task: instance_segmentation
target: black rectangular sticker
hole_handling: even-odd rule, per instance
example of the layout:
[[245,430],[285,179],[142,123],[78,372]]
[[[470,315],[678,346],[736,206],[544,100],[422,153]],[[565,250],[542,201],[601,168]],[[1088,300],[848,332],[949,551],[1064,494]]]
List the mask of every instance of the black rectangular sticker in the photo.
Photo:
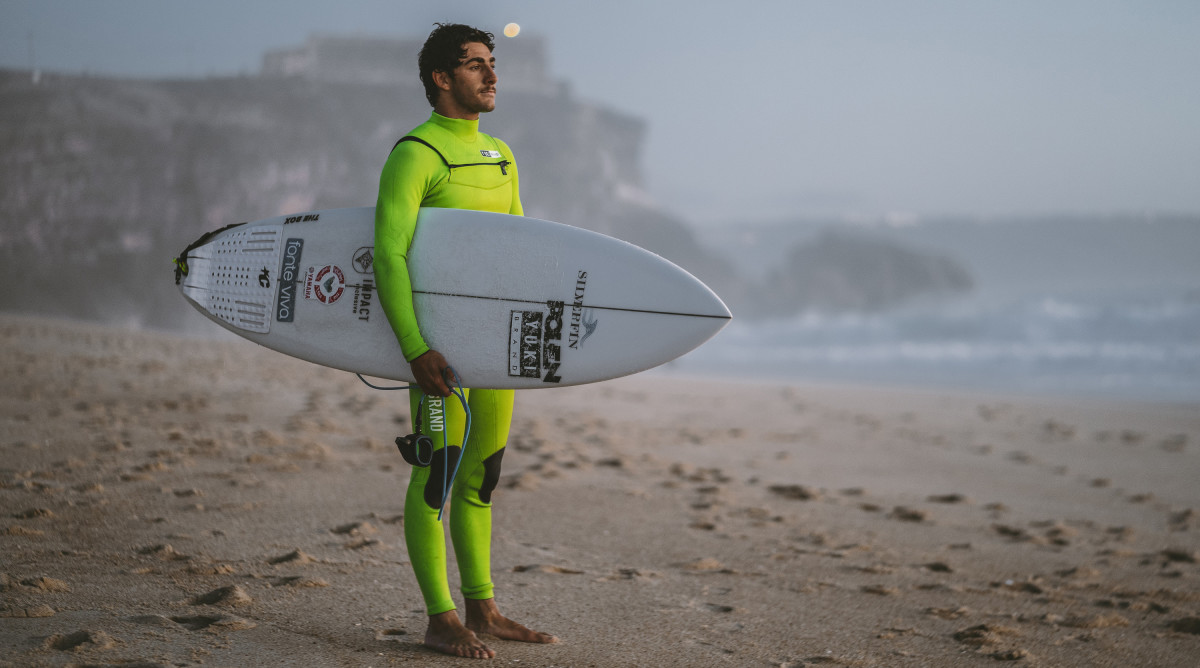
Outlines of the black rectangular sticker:
[[297,276],[299,271],[304,239],[290,238],[285,242],[282,265],[279,274],[277,296],[275,303],[276,320],[280,322],[294,322],[298,283]]

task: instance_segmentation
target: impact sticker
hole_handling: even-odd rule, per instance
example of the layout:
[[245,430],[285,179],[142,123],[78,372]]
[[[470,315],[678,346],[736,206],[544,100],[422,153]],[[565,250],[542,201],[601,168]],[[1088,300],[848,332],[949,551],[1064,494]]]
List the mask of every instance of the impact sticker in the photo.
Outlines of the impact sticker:
[[363,274],[373,274],[374,251],[374,247],[361,247],[353,255],[352,265],[356,272]]
[[366,278],[358,285],[354,285],[352,314],[360,321],[369,322],[373,299],[374,285],[372,279]]

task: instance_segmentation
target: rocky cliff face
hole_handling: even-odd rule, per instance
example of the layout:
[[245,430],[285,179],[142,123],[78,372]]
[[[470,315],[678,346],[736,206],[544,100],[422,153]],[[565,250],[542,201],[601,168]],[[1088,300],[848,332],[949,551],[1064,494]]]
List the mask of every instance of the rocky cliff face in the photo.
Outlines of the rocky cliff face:
[[[170,327],[183,305],[170,284],[170,259],[199,234],[227,224],[305,210],[374,204],[380,168],[396,139],[430,115],[420,85],[380,85],[263,77],[150,82],[44,75],[36,85],[26,72],[0,72],[0,203],[6,218],[0,225],[0,273],[10,289],[0,294],[0,308],[130,321]],[[643,131],[641,121],[555,93],[519,90],[505,94],[501,109],[485,118],[484,128],[514,146],[522,174],[522,193],[527,215],[561,221],[616,235],[662,253],[683,265],[721,265],[702,251],[679,222],[653,212],[639,195],[638,153]]]
[[[199,235],[227,224],[310,210],[375,204],[380,168],[395,141],[431,113],[419,84],[387,84],[263,76],[170,81],[129,80],[43,74],[37,82],[28,72],[0,71],[0,279],[0,309],[173,328],[192,319],[192,313],[173,288],[171,259]],[[498,110],[484,118],[484,130],[505,139],[517,154],[526,214],[592,229],[641,245],[687,268],[725,298],[736,315],[798,310],[822,288],[818,284],[780,302],[777,284],[757,285],[736,275],[727,260],[701,246],[687,225],[656,207],[643,190],[638,158],[645,128],[640,120],[571,97],[563,86],[539,86],[503,92]],[[833,306],[877,306],[879,300],[853,297]],[[802,280],[825,280],[819,272]]]

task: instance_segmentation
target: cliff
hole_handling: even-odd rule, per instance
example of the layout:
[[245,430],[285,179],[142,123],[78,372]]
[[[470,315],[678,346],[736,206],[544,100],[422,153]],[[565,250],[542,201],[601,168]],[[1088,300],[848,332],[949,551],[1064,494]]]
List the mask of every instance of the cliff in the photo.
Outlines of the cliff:
[[[171,258],[202,233],[233,223],[307,210],[375,204],[379,170],[395,141],[431,113],[418,81],[381,83],[369,77],[341,81],[324,68],[322,76],[252,76],[183,80],[136,80],[0,71],[0,282],[0,309],[172,328],[195,320],[172,284]],[[524,83],[503,91],[499,110],[484,117],[484,130],[505,139],[517,154],[526,214],[599,231],[645,247],[685,267],[723,296],[738,316],[771,312],[778,316],[813,305],[837,308],[887,305],[878,299],[802,300],[824,292],[819,282],[782,302],[774,288],[737,275],[727,258],[702,246],[686,223],[658,208],[644,192],[639,159],[645,128],[640,119],[572,98],[567,87],[546,82],[543,69],[530,65]],[[806,280],[826,280],[825,274],[808,274]]]
[[[27,72],[0,72],[0,200],[6,218],[0,225],[0,276],[9,287],[0,297],[0,308],[168,326],[178,321],[182,304],[168,279],[171,258],[201,233],[227,224],[305,210],[375,204],[379,169],[396,139],[430,114],[420,85],[385,85],[274,77],[251,77],[174,81],[144,81],[44,75],[36,85]],[[644,130],[641,121],[546,90],[518,90],[504,94],[502,109],[486,117],[485,130],[506,139],[517,151],[527,215],[588,227],[649,247],[685,266],[721,264],[702,251],[679,221],[654,212],[658,225],[644,223],[650,208],[641,201],[638,153]]]

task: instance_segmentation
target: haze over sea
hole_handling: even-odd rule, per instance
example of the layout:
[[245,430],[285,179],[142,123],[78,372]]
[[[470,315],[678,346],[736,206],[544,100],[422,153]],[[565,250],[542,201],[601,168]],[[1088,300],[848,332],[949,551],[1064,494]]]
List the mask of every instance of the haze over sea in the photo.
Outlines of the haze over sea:
[[1045,295],[1001,303],[966,297],[950,305],[909,307],[878,314],[807,314],[768,322],[734,321],[724,332],[671,367],[675,371],[723,376],[743,376],[803,383],[825,381],[986,390],[1004,393],[1091,396],[1157,401],[1200,401],[1200,300],[1148,293],[1121,297]]
[[[1046,216],[1002,219],[859,220],[839,228],[954,257],[970,271],[974,285],[970,291],[950,298],[918,301],[883,311],[834,313],[815,311],[759,322],[736,320],[714,340],[678,362],[674,369],[694,373],[753,376],[802,382],[823,380],[933,387],[956,387],[1005,392],[1106,397],[1158,401],[1200,401],[1200,216]],[[745,230],[707,228],[702,235],[710,246],[737,249],[741,270],[749,272],[780,261],[784,249],[829,227],[829,220],[790,220]]]

